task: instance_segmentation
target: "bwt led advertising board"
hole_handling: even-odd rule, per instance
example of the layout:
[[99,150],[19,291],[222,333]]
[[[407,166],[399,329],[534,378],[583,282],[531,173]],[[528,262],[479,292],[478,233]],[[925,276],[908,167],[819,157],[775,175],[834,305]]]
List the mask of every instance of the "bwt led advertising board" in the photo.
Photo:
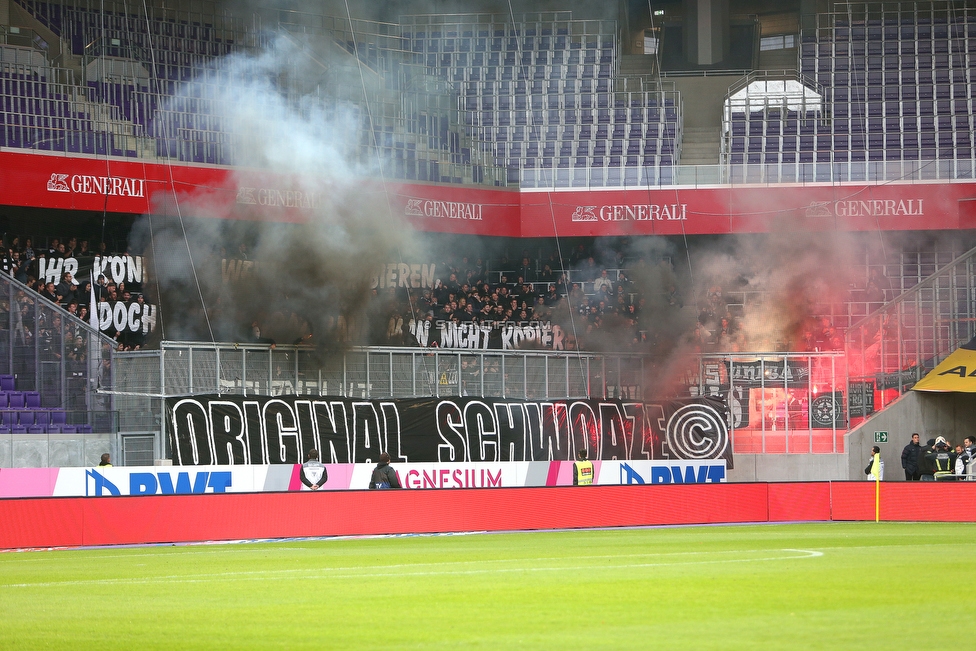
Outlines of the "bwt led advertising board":
[[[17,497],[88,497],[278,492],[311,490],[301,482],[301,466],[297,464],[206,466],[180,467],[175,466],[0,469],[0,498]],[[444,463],[406,463],[393,466],[403,489],[505,488],[524,487],[569,486],[573,485],[573,463],[566,461],[544,462]],[[696,461],[594,461],[594,484],[601,485],[699,484],[725,482],[726,468],[724,460]],[[327,464],[327,479],[320,490],[368,490],[374,465],[370,464]]]

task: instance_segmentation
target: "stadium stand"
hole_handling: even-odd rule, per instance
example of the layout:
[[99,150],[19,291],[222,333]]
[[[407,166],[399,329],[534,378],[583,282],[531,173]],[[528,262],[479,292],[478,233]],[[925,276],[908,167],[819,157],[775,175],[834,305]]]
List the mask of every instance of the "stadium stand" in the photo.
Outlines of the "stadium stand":
[[[624,75],[623,62],[635,49],[615,21],[579,17],[571,11],[454,15],[406,14],[387,22],[288,11],[239,14],[76,0],[56,2],[14,0],[41,28],[0,42],[0,148],[203,167],[241,165],[244,145],[227,120],[227,82],[262,74],[256,53],[280,50],[300,65],[320,66],[322,87],[296,79],[276,87],[297,111],[348,112],[357,128],[355,157],[364,174],[408,182],[566,191],[667,187],[678,204],[690,171],[681,167],[690,108],[674,83],[655,74]],[[717,185],[814,183],[833,189],[848,182],[976,179],[971,53],[976,51],[976,9],[940,1],[880,5],[833,3],[829,12],[796,20],[796,65],[788,70],[748,69],[728,89],[720,115],[715,111]],[[645,351],[646,327],[621,348],[601,347],[577,378],[567,356],[506,358],[503,374],[489,353],[436,352],[432,372],[410,351],[371,350],[342,359],[342,370],[316,368],[308,350],[286,346],[271,350],[193,343],[150,351],[120,351],[59,307],[39,301],[20,284],[6,283],[7,305],[23,305],[36,324],[33,344],[15,317],[5,320],[7,353],[0,360],[0,435],[152,431],[161,409],[158,396],[176,387],[221,392],[295,392],[398,397],[467,391],[460,361],[481,375],[480,392],[524,398],[575,395],[634,398],[645,394],[636,354]],[[969,323],[969,307],[941,292],[941,277],[965,294],[967,237],[891,244],[882,232],[881,253],[861,239],[848,290],[811,301],[793,325],[811,330],[816,343],[795,338],[755,346],[812,369],[831,367],[821,385],[802,389],[795,412],[755,414],[752,426],[739,428],[736,453],[843,452],[846,426],[869,413],[867,407],[814,429],[809,403],[823,390],[851,408],[853,381],[876,387],[878,409],[893,401],[964,333],[935,323]],[[700,374],[686,383],[698,395],[714,391],[703,368],[726,363],[723,354],[752,352],[717,329],[772,299],[768,288],[701,274],[681,305],[673,293],[626,291],[626,302],[655,304],[645,314],[688,316],[687,337],[701,354]],[[565,312],[584,319],[580,306],[602,311],[592,271],[566,259],[548,269],[553,277],[565,273],[564,294],[578,282],[581,302]],[[540,297],[554,282],[539,279],[551,250],[533,242],[526,296]],[[51,355],[80,331],[91,363],[75,369]],[[511,260],[489,260],[483,269],[491,285],[515,284],[523,269]],[[393,313],[393,328],[370,343],[403,346],[410,296]],[[626,276],[652,256],[608,257],[595,267]],[[362,88],[344,88],[333,68],[362,73]],[[652,24],[654,53],[677,33]],[[708,247],[677,223],[685,250]],[[572,222],[602,224],[577,201]],[[713,282],[722,296],[719,309],[709,313]],[[61,41],[61,47],[43,43],[41,26]],[[133,372],[109,377],[100,364]],[[783,436],[783,430],[807,430],[806,439]],[[585,323],[572,344],[588,341]],[[875,356],[872,336],[884,344]]]
[[[613,22],[573,19],[571,12],[528,16],[515,25],[506,17],[483,15],[471,22],[465,16],[407,16],[399,26],[357,20],[355,38],[338,25],[317,30],[291,23],[280,24],[309,56],[326,45],[331,56],[355,56],[390,89],[421,85],[425,95],[440,95],[446,102],[411,100],[408,92],[402,106],[368,115],[360,109],[364,161],[377,155],[384,176],[413,180],[542,186],[633,186],[669,183],[680,155],[682,106],[678,92],[665,90],[617,91],[614,86],[619,54]],[[43,64],[29,77],[25,69],[11,68],[3,94],[9,114],[2,146],[133,157],[157,157],[209,164],[234,164],[234,142],[221,124],[218,86],[228,78],[222,57],[271,45],[268,37],[227,16],[169,15],[165,18],[24,0],[23,6],[70,45],[71,52],[87,61],[86,88],[76,86],[70,71]],[[508,170],[498,174],[485,166]]]
[[974,88],[966,58],[976,47],[976,16],[972,7],[949,7],[943,3],[920,3],[867,12],[862,4],[839,5],[837,13],[817,14],[815,27],[803,32],[797,74],[791,79],[808,93],[767,93],[768,82],[759,78],[740,99],[730,102],[724,128],[723,161],[731,165],[747,164],[764,165],[783,180],[851,180],[876,179],[879,165],[899,167],[908,178],[933,165],[949,166],[957,177],[973,178],[972,105]]

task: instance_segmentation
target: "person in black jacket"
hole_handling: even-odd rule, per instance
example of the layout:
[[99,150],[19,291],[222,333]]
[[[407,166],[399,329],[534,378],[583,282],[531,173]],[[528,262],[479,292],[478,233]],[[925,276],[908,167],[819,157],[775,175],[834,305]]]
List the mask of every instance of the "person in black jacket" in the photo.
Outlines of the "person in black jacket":
[[901,457],[901,464],[905,472],[905,477],[906,481],[919,481],[921,476],[919,470],[919,459],[921,448],[918,433],[913,433],[909,444],[904,447]]
[[369,489],[392,488],[401,488],[396,472],[389,465],[391,460],[390,455],[384,452],[380,454],[379,462],[374,469],[371,478]]
[[935,481],[934,475],[937,469],[935,462],[936,453],[935,449],[936,439],[929,439],[926,445],[920,448],[918,462],[918,469],[921,481]]

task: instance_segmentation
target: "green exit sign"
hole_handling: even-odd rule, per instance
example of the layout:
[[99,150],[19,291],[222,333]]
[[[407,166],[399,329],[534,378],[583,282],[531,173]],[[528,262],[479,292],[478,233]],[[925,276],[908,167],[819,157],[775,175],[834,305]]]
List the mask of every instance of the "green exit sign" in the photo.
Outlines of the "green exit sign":
[[876,443],[884,443],[888,442],[888,431],[876,431],[874,434],[874,439]]

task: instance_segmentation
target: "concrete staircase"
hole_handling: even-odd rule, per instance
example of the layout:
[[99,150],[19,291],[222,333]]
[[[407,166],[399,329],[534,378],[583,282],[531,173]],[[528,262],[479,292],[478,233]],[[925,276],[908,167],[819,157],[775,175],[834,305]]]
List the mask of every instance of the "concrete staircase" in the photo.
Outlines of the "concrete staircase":
[[683,132],[681,156],[679,163],[683,165],[715,165],[719,164],[720,144],[720,129],[712,127],[685,127]]
[[658,82],[656,62],[656,57],[652,55],[635,54],[621,56],[617,82],[614,87],[616,91],[623,91],[638,92],[642,90],[649,90],[655,88]]

